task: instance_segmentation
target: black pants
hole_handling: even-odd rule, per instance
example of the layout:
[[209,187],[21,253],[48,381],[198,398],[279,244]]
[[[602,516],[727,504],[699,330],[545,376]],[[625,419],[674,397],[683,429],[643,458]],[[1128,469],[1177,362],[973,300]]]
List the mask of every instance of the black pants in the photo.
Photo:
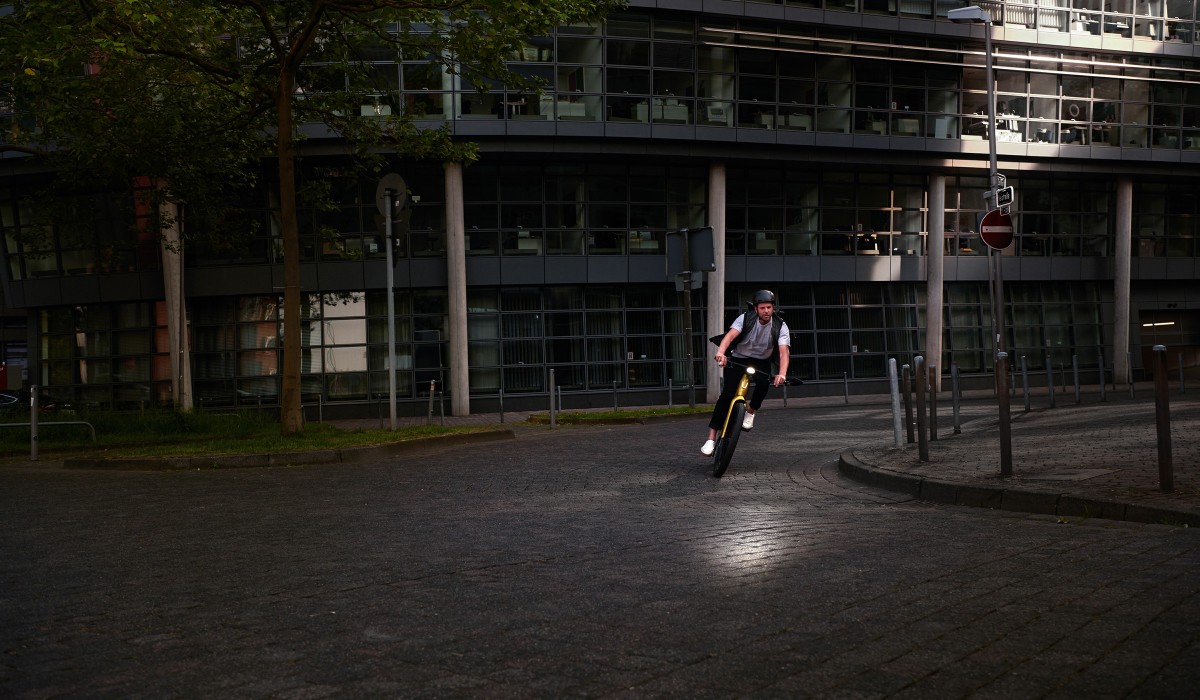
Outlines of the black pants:
[[[744,368],[739,364],[729,363],[724,369],[722,390],[715,405],[710,422],[710,428],[720,431],[724,425],[726,414],[737,391]],[[739,358],[733,358],[739,363],[744,363],[754,367],[756,371],[752,378],[753,388],[749,401],[749,407],[756,411],[762,404],[771,386],[772,379],[770,359]]]

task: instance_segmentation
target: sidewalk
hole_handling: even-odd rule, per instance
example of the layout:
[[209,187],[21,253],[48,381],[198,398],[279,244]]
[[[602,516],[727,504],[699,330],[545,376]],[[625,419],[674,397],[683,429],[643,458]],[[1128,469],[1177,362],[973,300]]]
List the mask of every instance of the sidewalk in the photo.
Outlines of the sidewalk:
[[1001,477],[998,407],[994,397],[969,399],[971,417],[963,421],[961,434],[954,434],[947,400],[939,398],[938,440],[928,442],[928,462],[921,462],[917,443],[895,447],[895,443],[861,445],[845,450],[838,462],[841,473],[860,482],[906,493],[927,501],[1055,515],[1065,518],[1096,517],[1140,522],[1200,526],[1200,394],[1182,394],[1174,387],[1169,398],[1173,491],[1161,491],[1155,405],[1152,386],[1143,383],[1131,400],[1128,389],[1107,392],[1106,402],[1096,393],[1084,394],[1076,405],[1073,393],[1057,393],[1055,409],[1044,392],[1031,398],[1031,411],[1025,412],[1022,394],[1013,399],[1011,410],[1012,476]]

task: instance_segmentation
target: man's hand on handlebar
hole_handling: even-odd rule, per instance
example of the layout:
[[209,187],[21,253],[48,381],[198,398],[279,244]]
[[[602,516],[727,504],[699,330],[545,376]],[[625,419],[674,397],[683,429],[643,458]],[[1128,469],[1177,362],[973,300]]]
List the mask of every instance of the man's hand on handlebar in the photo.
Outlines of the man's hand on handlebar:
[[715,354],[714,358],[719,366],[723,368],[727,365],[728,359],[726,355],[719,351]]

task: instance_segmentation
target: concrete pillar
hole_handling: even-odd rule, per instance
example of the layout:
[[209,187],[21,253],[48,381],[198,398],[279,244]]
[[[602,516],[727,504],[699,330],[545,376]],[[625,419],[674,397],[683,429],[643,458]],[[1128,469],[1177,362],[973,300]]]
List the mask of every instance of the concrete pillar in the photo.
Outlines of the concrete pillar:
[[942,373],[948,369],[942,365],[943,347],[944,271],[945,176],[941,174],[930,175],[928,203],[927,240],[927,271],[926,346],[925,355],[928,366],[936,367],[938,375],[935,379],[934,391],[940,390]]
[[160,205],[160,215],[163,221],[169,223],[162,231],[160,242],[171,373],[171,383],[174,407],[180,412],[190,412],[194,409],[193,400],[192,377],[190,369],[190,347],[187,329],[186,298],[184,283],[184,252],[181,234],[183,206],[172,202],[165,202]]
[[[715,271],[708,275],[707,286],[707,296],[706,337],[724,333],[727,327],[724,317],[726,266],[725,261],[726,223],[726,171],[724,163],[714,163],[710,166],[707,217],[713,232]],[[715,403],[720,393],[720,372],[712,359],[714,347],[706,343],[698,357],[703,359],[706,379],[706,403]]]
[[1118,177],[1115,216],[1114,320],[1112,358],[1109,364],[1113,369],[1115,383],[1126,383],[1129,370],[1127,354],[1130,350],[1131,311],[1130,306],[1130,289],[1132,246],[1132,229],[1133,183],[1129,176]]
[[462,163],[445,163],[444,171],[446,202],[445,206],[448,302],[448,319],[449,389],[451,397],[451,414],[455,416],[465,416],[470,414],[468,358],[466,279],[466,254]]

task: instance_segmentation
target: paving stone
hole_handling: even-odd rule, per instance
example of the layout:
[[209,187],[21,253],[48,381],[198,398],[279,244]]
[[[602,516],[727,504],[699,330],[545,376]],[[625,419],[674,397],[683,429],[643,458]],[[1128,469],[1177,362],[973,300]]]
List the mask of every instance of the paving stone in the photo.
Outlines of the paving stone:
[[[1179,526],[957,506],[961,494],[1020,493],[1034,507],[1043,493],[1138,506],[1155,515],[1187,513],[1194,503],[1191,430],[1178,436],[1176,493],[1157,494],[1144,473],[1113,462],[1154,441],[1122,425],[1139,405],[1115,402],[1099,412],[1038,410],[1020,418],[1021,447],[1013,478],[996,476],[990,410],[982,401],[966,402],[964,433],[939,438],[931,464],[915,464],[915,449],[893,447],[890,415],[877,399],[769,401],[721,480],[696,453],[706,418],[555,430],[515,425],[503,441],[415,446],[400,454],[357,455],[358,461],[183,471],[81,470],[30,464],[0,468],[0,696],[9,697],[721,697],[1024,697],[1049,695],[1061,686],[1066,697],[1190,697],[1200,678],[1200,532]],[[889,474],[878,482],[922,489],[895,493],[839,476],[839,454]],[[936,488],[950,495],[941,504],[918,500]],[[1185,426],[1196,412],[1182,405],[1175,414]]]

